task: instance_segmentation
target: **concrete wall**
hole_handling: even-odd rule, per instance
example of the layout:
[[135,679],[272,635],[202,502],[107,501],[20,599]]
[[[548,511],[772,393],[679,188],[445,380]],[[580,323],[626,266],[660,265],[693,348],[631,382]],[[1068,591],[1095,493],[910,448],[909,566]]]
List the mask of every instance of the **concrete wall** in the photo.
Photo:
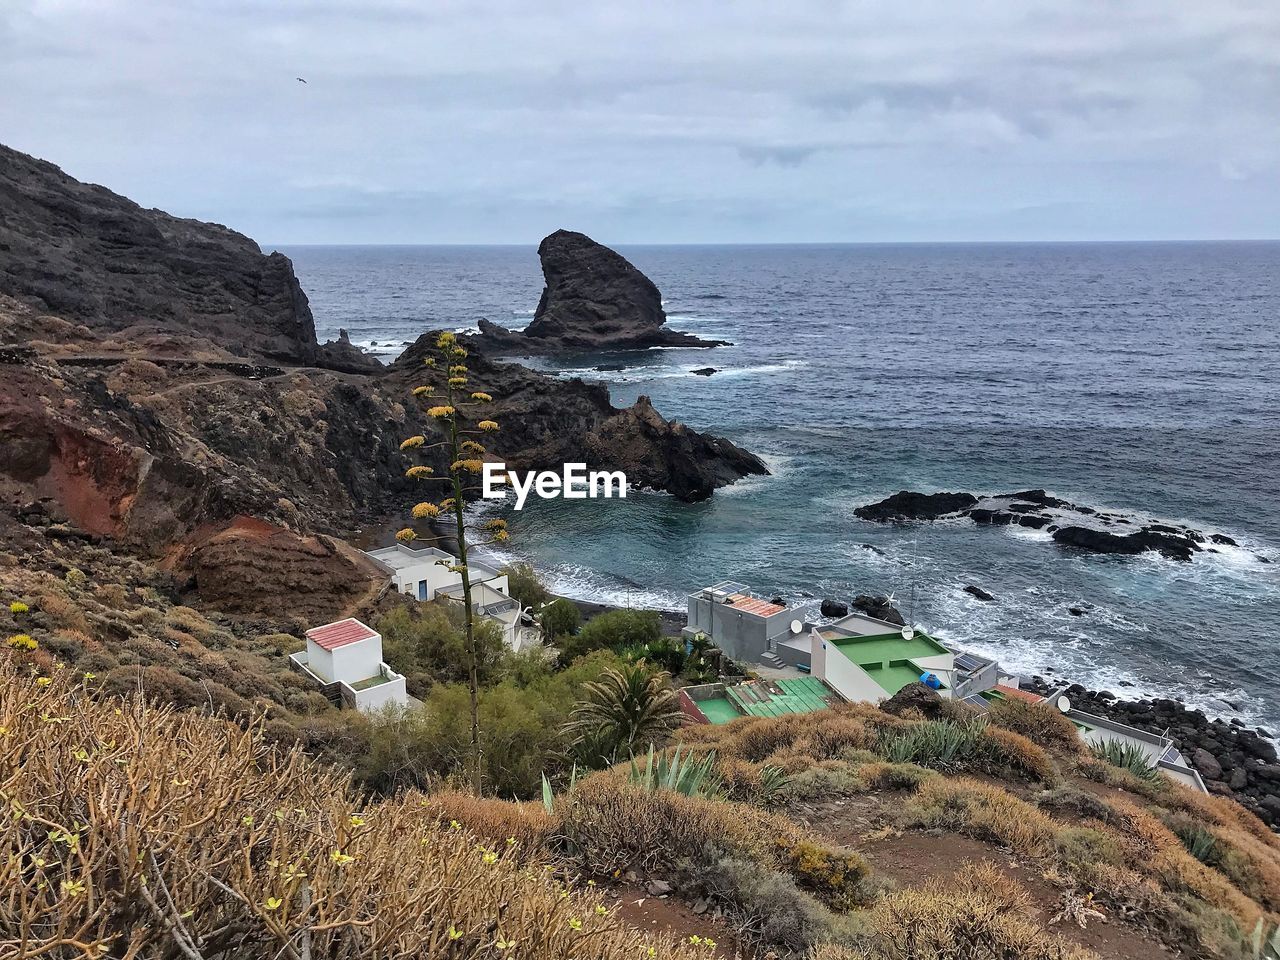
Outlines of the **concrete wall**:
[[731,658],[748,661],[757,661],[770,649],[769,639],[787,636],[790,620],[794,618],[794,612],[784,610],[766,619],[748,614],[729,605],[701,597],[690,597],[688,603],[688,630],[702,632]]
[[343,685],[344,700],[349,689],[352,693],[355,703],[355,708],[367,713],[377,712],[389,706],[407,706],[409,702],[403,676],[396,675],[385,683],[357,691]]
[[335,682],[333,660],[330,652],[324,649],[308,638],[306,651],[307,655],[307,667],[309,671],[327,683]]
[[381,637],[346,644],[328,652],[309,639],[307,646],[308,666],[312,673],[327,682],[337,682],[354,683],[378,674],[382,658]]
[[[819,638],[815,641],[814,662],[822,661],[824,673],[821,677],[838,693],[850,702],[879,702],[887,697],[885,691],[864,671],[850,660],[833,644]],[[811,675],[819,676],[815,665]]]
[[953,694],[956,699],[961,699],[972,694],[979,693],[992,689],[999,681],[997,664],[993,663],[988,664],[979,671],[971,676],[963,683],[957,682],[954,688]]

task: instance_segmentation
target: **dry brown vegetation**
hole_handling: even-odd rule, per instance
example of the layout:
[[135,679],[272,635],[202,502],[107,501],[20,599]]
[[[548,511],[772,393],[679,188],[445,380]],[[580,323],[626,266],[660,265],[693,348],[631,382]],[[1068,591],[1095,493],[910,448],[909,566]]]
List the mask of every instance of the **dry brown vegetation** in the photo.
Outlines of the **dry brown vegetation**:
[[[511,834],[501,840],[441,818],[455,801],[409,792],[390,800],[365,805],[339,775],[296,752],[273,750],[258,734],[215,719],[127,701],[98,700],[66,669],[42,679],[5,658],[0,663],[0,890],[0,955],[70,957],[491,957],[640,958],[652,948],[663,956],[696,956],[699,951],[631,929],[612,918],[592,890],[570,890]],[[492,826],[511,819],[479,806],[473,812]]]

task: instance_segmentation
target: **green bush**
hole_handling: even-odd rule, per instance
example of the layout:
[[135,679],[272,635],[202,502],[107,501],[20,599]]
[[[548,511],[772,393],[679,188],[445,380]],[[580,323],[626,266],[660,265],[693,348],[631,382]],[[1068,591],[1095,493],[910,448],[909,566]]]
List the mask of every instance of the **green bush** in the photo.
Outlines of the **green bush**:
[[[383,636],[384,659],[395,670],[405,676],[410,693],[423,697],[433,682],[463,682],[467,680],[467,659],[460,605],[425,604],[399,607],[380,619],[375,627]],[[507,650],[500,627],[492,621],[478,620],[475,628],[477,671],[481,684],[495,679]]]
[[655,643],[661,639],[661,620],[658,614],[652,611],[618,609],[599,614],[582,626],[577,635],[566,639],[561,646],[563,657],[569,661],[593,650],[604,649],[620,650],[627,647],[637,647]]
[[1105,761],[1121,769],[1128,771],[1141,780],[1154,783],[1161,778],[1157,767],[1149,761],[1145,752],[1139,744],[1122,742],[1117,740],[1105,740],[1092,746],[1091,751],[1094,757]]
[[504,566],[500,572],[508,577],[508,593],[520,602],[522,606],[537,610],[551,599],[552,595],[531,564],[523,561]]
[[540,618],[541,626],[546,640],[551,641],[558,637],[574,635],[581,625],[581,613],[576,604],[567,599],[560,598],[551,602],[541,611]]

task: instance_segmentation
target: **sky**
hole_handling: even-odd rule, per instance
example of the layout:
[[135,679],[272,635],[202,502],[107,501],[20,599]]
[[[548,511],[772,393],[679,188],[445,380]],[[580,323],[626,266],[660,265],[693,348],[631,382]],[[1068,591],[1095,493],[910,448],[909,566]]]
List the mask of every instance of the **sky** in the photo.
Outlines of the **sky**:
[[150,206],[227,224],[265,243],[531,243],[560,226],[618,243],[1280,238],[1280,3],[1275,0],[865,0],[695,0],[631,2],[376,0],[0,0],[0,140]]

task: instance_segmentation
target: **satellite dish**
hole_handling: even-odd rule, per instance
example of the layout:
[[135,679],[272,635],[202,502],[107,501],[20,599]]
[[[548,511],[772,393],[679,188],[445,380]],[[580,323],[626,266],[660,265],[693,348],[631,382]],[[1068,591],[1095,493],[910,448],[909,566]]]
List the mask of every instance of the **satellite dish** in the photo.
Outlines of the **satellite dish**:
[[803,629],[803,623],[799,620],[792,620],[790,623],[790,632],[797,635],[801,633]]
[[1068,713],[1071,709],[1071,702],[1067,696],[1064,695],[1057,698],[1056,704],[1061,713]]
[[901,635],[904,640],[910,640],[914,638],[914,630],[911,626],[907,625],[900,630]]

